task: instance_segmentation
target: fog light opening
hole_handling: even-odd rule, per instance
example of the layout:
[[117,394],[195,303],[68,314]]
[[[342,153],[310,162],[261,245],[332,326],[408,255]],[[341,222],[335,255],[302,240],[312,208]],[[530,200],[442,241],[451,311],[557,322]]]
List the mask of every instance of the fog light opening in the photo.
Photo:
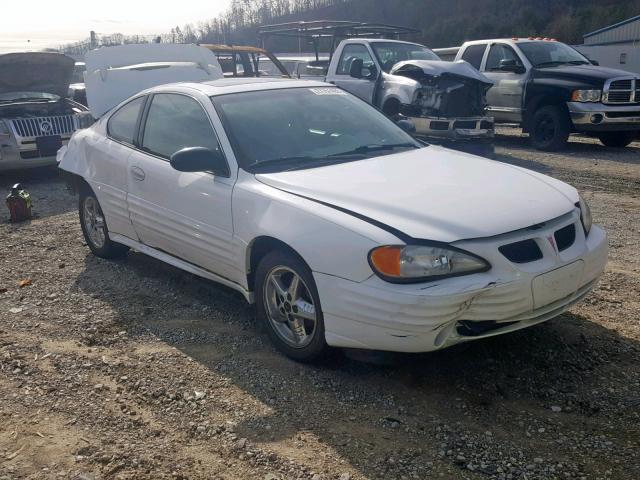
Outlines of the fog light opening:
[[593,114],[590,119],[592,124],[598,124],[602,122],[603,120],[603,115],[598,113],[599,114]]

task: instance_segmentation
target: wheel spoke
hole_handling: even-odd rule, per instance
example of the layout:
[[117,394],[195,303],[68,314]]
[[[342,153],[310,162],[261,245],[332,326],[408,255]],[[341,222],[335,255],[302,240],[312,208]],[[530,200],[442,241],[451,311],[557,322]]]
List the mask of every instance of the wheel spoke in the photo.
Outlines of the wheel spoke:
[[305,301],[302,299],[298,299],[294,305],[294,316],[307,320],[314,321],[316,320],[316,314],[314,305]]
[[305,342],[307,335],[303,320],[294,317],[294,318],[288,321],[289,325],[293,334],[297,338],[297,342],[301,344]]
[[300,281],[299,276],[294,273],[292,277],[292,279],[288,289],[287,292],[290,296],[291,297],[288,297],[290,302],[294,302],[296,301],[298,297],[297,297]]
[[271,278],[271,282],[276,291],[277,294],[282,297],[285,297],[287,292],[286,288],[282,285],[280,276],[272,275]]

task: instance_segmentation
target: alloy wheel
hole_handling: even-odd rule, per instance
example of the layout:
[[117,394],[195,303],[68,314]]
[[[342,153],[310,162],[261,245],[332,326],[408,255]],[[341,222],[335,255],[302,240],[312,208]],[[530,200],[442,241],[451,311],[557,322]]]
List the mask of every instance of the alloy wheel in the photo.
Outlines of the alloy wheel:
[[106,239],[105,225],[103,216],[97,201],[93,196],[86,196],[83,207],[83,219],[86,233],[95,248],[100,249],[104,247]]
[[317,328],[317,316],[313,298],[308,287],[300,276],[293,270],[284,266],[277,266],[271,270],[265,278],[264,295],[264,301],[269,322],[276,334],[288,345],[294,348],[303,348],[311,343]]

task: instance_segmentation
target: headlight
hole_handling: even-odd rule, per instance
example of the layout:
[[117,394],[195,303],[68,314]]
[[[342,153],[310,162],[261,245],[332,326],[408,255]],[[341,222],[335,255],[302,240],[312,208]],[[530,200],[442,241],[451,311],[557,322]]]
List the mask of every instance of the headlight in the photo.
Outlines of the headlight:
[[601,98],[601,90],[574,90],[572,93],[572,101],[583,102],[599,102]]
[[92,116],[89,112],[82,112],[75,115],[76,119],[77,128],[82,129],[90,127],[94,122],[94,120]]
[[585,232],[585,236],[588,235],[592,225],[592,216],[590,208],[584,199],[580,194],[579,198],[579,202],[575,205],[580,209],[580,218]]
[[489,263],[480,257],[451,246],[409,245],[391,245],[374,248],[369,254],[369,262],[374,272],[384,280],[396,283],[407,283],[433,280],[485,271],[490,268]]
[[0,120],[0,135],[9,135],[10,133],[10,131],[7,124],[4,121]]

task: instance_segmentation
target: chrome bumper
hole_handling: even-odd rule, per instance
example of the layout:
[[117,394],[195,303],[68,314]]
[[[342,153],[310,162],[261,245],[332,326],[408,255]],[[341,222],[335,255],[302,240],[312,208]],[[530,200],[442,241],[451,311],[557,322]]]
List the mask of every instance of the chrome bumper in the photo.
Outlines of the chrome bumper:
[[416,127],[416,134],[431,137],[459,140],[468,139],[472,139],[493,138],[495,133],[494,126],[494,117],[488,117],[445,118],[433,117],[413,117],[409,116],[408,118]]
[[636,105],[609,105],[598,103],[566,102],[574,127],[580,131],[630,130],[640,130],[640,104]]

